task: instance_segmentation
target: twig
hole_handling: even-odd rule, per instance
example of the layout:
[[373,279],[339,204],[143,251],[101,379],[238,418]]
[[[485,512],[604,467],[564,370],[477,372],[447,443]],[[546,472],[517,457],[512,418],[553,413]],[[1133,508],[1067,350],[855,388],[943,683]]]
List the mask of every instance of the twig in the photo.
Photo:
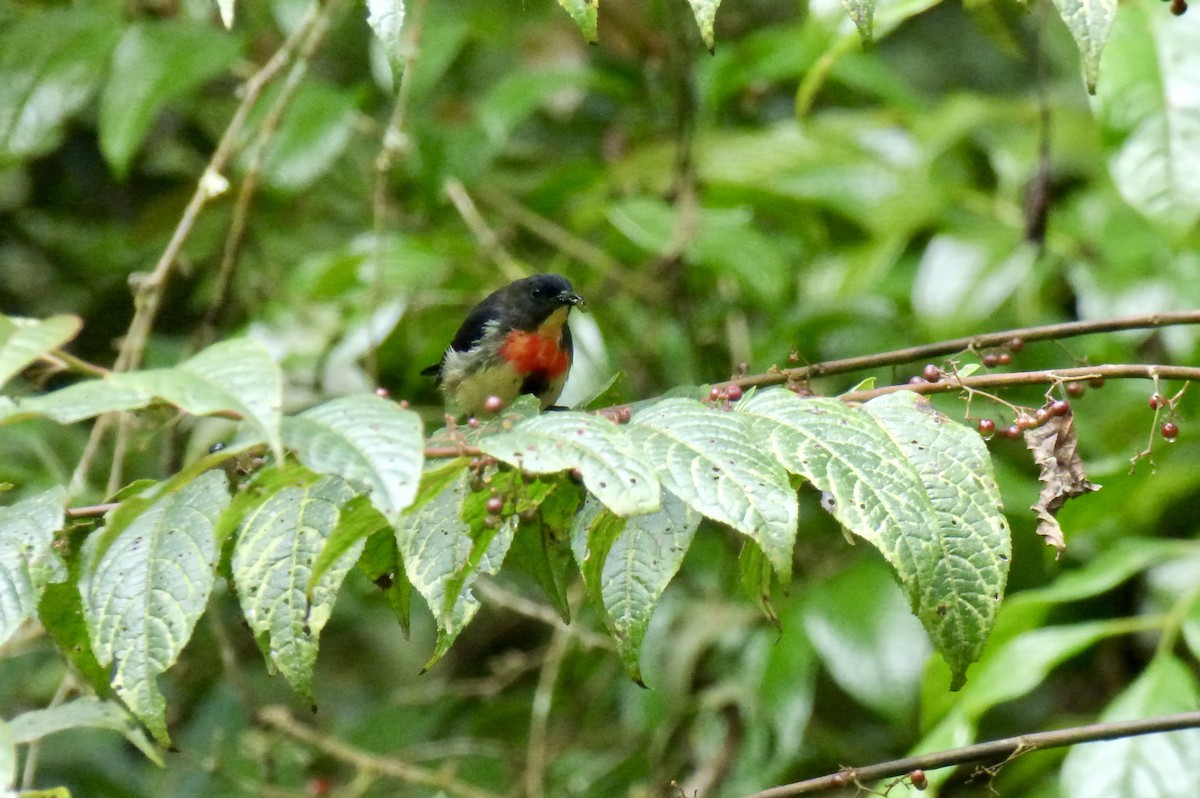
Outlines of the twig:
[[503,607],[526,617],[546,624],[558,631],[575,637],[580,644],[586,647],[613,650],[613,644],[610,638],[595,633],[577,624],[568,625],[550,608],[503,589],[492,580],[481,577],[475,584],[475,589],[492,604]]
[[982,389],[1023,385],[1053,384],[1082,381],[1100,377],[1153,379],[1160,378],[1195,381],[1200,379],[1200,368],[1176,366],[1131,364],[1109,364],[1101,365],[1025,372],[999,373],[947,379],[934,383],[924,382],[890,385],[874,389],[847,393],[839,396],[843,401],[862,402],[886,394],[903,390],[908,390],[922,394],[950,392],[966,389]]
[[384,237],[390,214],[388,192],[388,177],[396,158],[407,151],[409,142],[404,129],[411,92],[413,68],[419,51],[426,0],[420,0],[414,6],[406,23],[405,38],[406,49],[405,60],[395,103],[388,121],[383,130],[380,148],[374,163],[373,216],[373,259],[367,320],[368,346],[365,362],[367,372],[373,384],[378,384],[377,342],[371,326],[384,295]]
[[545,656],[533,698],[531,710],[530,732],[527,750],[525,777],[525,795],[529,798],[542,798],[545,794],[545,776],[547,756],[548,720],[552,703],[554,688],[559,676],[572,637],[562,628],[558,628],[552,637]]
[[526,276],[528,270],[506,250],[496,234],[487,224],[461,181],[453,177],[448,177],[443,184],[444,191],[476,239],[484,255],[495,263],[507,280],[515,280]]
[[396,758],[376,755],[327,736],[294,719],[284,706],[267,706],[256,715],[260,722],[333,758],[349,764],[361,771],[387,776],[408,783],[432,787],[463,798],[501,798],[498,794],[459,780],[449,772],[429,769]]
[[217,275],[212,300],[201,323],[198,348],[206,346],[214,340],[217,318],[233,281],[250,206],[260,182],[268,143],[278,129],[283,116],[305,76],[316,50],[328,31],[332,15],[343,0],[329,0],[323,10],[307,29],[307,35],[278,94],[264,117],[254,141],[249,150],[249,160],[236,200]]
[[[42,738],[38,738],[29,744],[26,753],[22,776],[22,790],[31,790],[35,779]],[[78,688],[72,671],[68,670],[63,676],[47,708],[48,709],[60,706]]]
[[906,774],[917,769],[930,770],[984,760],[1004,760],[1017,754],[1078,744],[1200,727],[1200,712],[1190,712],[1129,721],[1095,724],[1011,737],[938,752],[899,759],[859,768],[846,768],[835,773],[804,781],[775,787],[748,795],[743,798],[785,798],[839,789],[857,781],[866,782]]
[[120,506],[120,504],[115,502],[75,508],[67,508],[66,515],[72,518],[92,517],[103,515],[112,510]]
[[869,355],[828,361],[808,366],[786,369],[744,377],[714,384],[718,387],[732,385],[743,387],[770,385],[791,382],[803,383],[813,378],[902,364],[939,357],[968,350],[1002,346],[1017,338],[1025,343],[1115,331],[1157,328],[1167,326],[1200,324],[1200,311],[1190,311],[1159,313],[1095,321],[1072,322],[1015,329],[965,337]]

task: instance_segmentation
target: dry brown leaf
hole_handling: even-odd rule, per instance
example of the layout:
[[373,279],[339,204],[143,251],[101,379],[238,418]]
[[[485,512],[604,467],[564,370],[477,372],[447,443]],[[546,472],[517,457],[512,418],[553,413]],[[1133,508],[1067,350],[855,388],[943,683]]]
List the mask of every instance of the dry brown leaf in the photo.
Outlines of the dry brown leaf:
[[1027,447],[1041,470],[1039,479],[1043,484],[1037,503],[1031,507],[1038,519],[1037,532],[1060,553],[1066,548],[1062,529],[1056,518],[1057,513],[1069,499],[1097,490],[1101,487],[1086,478],[1082,461],[1077,452],[1077,439],[1073,425],[1073,413],[1060,417],[1052,417],[1039,427],[1027,430],[1024,434]]

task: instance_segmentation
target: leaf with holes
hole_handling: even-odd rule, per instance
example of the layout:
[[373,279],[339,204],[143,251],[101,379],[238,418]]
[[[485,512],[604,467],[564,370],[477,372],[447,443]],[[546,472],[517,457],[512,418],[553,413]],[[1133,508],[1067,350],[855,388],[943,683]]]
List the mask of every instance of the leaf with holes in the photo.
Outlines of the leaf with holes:
[[252,631],[262,641],[269,667],[278,669],[301,698],[313,704],[312,677],[318,650],[318,638],[331,613],[341,583],[363,548],[362,538],[341,554],[309,592],[308,588],[313,563],[339,523],[341,510],[356,494],[340,477],[324,476],[301,486],[288,486],[277,492],[244,518],[232,558],[232,571],[243,612]]
[[590,497],[577,517],[571,535],[572,550],[590,593],[599,598],[605,610],[606,622],[617,642],[619,654],[631,678],[641,684],[639,650],[658,600],[680,567],[701,517],[677,497],[665,493],[660,511],[622,519]]
[[93,533],[83,546],[84,566],[80,585],[84,611],[96,657],[102,665],[114,664],[112,685],[124,702],[162,744],[170,744],[165,721],[165,701],[156,684],[156,677],[172,665],[191,635],[195,623],[203,612],[214,581],[214,569],[217,553],[214,531],[217,518],[229,503],[226,477],[222,471],[209,471],[181,489],[151,504],[119,533],[101,553],[97,553],[103,530]]
[[351,483],[361,485],[368,489],[372,504],[388,519],[394,521],[415,500],[424,462],[424,440],[420,417],[393,402],[371,394],[360,394],[341,397],[284,420],[285,442],[303,464],[317,473],[337,475]]
[[47,585],[67,579],[67,568],[53,547],[55,534],[63,525],[65,490],[59,486],[10,506],[0,508],[0,644],[4,643],[26,619],[33,615],[42,594]]
[[42,355],[70,340],[77,334],[82,324],[80,317],[69,315],[60,315],[45,319],[30,319],[0,315],[0,387],[4,386],[11,378]]
[[578,412],[558,412],[542,414],[519,423],[509,432],[481,439],[479,445],[484,452],[504,462],[529,472],[543,474],[578,468],[586,487],[616,514],[624,516],[656,511],[659,506],[660,490],[654,471],[645,459],[636,455],[623,428],[602,417]]
[[768,453],[755,433],[750,416],[708,408],[696,400],[669,398],[635,414],[628,429],[628,436],[647,461],[653,466],[663,486],[704,516],[727,525],[757,541],[785,585],[790,579],[798,516],[796,495],[782,466]]

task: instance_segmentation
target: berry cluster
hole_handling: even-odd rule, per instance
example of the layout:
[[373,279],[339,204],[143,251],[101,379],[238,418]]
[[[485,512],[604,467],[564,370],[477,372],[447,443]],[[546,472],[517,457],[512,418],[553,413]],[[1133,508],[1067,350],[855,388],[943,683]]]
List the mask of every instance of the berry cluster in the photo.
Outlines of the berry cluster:
[[709,395],[706,399],[702,400],[706,403],[714,403],[721,404],[724,409],[729,409],[730,403],[735,402],[741,399],[743,395],[743,389],[739,386],[735,384],[722,387],[713,387],[710,391]]
[[1166,398],[1156,391],[1148,399],[1149,408],[1155,411],[1156,421],[1160,410],[1167,409],[1170,417],[1160,425],[1160,433],[1165,440],[1172,442],[1178,437],[1180,430],[1174,419],[1174,401]]
[[1068,401],[1059,399],[1057,400],[1048,400],[1046,404],[1034,411],[1024,408],[1018,410],[1013,424],[998,430],[995,422],[991,419],[979,419],[977,423],[977,431],[987,440],[997,434],[1005,438],[1016,439],[1026,430],[1040,427],[1052,418],[1066,416],[1071,412],[1071,407]]

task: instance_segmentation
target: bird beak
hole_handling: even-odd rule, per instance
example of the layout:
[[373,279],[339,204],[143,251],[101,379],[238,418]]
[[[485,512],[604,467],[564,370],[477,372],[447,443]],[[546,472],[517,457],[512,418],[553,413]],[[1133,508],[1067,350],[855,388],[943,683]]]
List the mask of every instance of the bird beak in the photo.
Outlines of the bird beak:
[[559,294],[557,298],[559,302],[577,307],[582,311],[586,310],[587,304],[586,300],[580,296],[573,293],[565,291]]

